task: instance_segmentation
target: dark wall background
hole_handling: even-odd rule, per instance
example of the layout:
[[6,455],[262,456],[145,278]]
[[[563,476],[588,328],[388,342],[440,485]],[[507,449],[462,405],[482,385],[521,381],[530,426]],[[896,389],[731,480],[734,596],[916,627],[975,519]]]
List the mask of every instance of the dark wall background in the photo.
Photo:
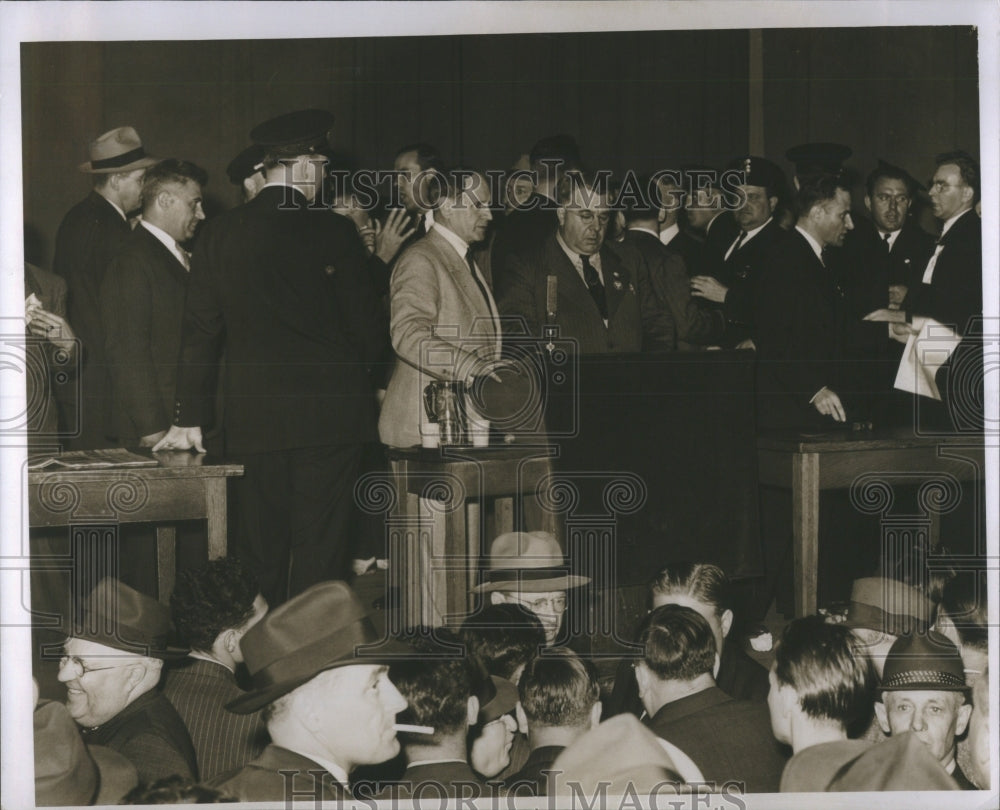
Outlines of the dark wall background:
[[[646,171],[688,161],[722,165],[748,147],[748,34],[747,30],[258,41],[24,43],[22,47],[22,84],[25,223],[34,260],[49,267],[55,232],[66,210],[89,191],[89,178],[75,168],[87,158],[87,143],[99,133],[126,123],[136,127],[151,154],[191,159],[209,169],[208,214],[239,203],[239,194],[223,174],[227,162],[246,145],[251,126],[272,115],[301,107],[326,107],[337,113],[337,141],[359,166],[388,169],[398,146],[420,139],[433,143],[455,164],[505,169],[541,135],[562,131],[575,134],[591,166]],[[958,144],[978,154],[978,89],[975,33],[969,28],[767,30],[763,39],[765,154],[789,168],[782,155],[789,145],[818,138],[852,144],[859,173],[867,173],[877,156],[897,161],[923,180],[932,173],[934,153]]]

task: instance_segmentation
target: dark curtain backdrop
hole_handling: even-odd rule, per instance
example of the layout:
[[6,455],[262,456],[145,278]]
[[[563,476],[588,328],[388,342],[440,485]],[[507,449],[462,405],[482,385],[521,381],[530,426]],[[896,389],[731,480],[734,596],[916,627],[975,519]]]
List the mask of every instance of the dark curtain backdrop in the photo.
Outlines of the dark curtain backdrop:
[[[150,153],[192,159],[209,170],[208,214],[239,203],[239,192],[225,179],[225,165],[245,144],[253,124],[296,107],[326,107],[336,112],[338,145],[358,166],[389,169],[396,149],[407,141],[424,140],[435,144],[453,164],[505,169],[541,135],[568,131],[579,139],[586,162],[596,168],[651,170],[684,162],[702,162],[721,166],[748,146],[749,34],[744,30],[256,41],[26,43],[22,47],[24,187],[25,221],[31,258],[49,267],[55,232],[65,211],[89,190],[89,177],[77,171],[92,137],[115,126],[135,125]],[[967,28],[876,29],[767,30],[763,38],[765,154],[780,161],[786,146],[809,139],[835,139],[853,145],[857,169],[866,173],[877,156],[898,160],[923,180],[931,172],[933,153],[959,144],[978,154],[976,34]]]

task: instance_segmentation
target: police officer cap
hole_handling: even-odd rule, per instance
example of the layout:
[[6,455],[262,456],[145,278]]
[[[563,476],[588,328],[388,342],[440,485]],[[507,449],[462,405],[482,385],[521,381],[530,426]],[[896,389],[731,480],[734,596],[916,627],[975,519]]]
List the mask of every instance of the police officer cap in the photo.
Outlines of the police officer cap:
[[326,148],[329,144],[329,137],[334,121],[334,115],[328,111],[315,109],[307,109],[284,114],[268,120],[255,127],[250,134],[250,139],[254,144],[265,148],[269,151],[284,151],[291,147],[307,146],[313,149]]
[[751,155],[746,155],[737,159],[731,164],[730,168],[745,174],[744,185],[765,187],[771,195],[779,195],[784,191],[785,179],[784,172],[773,162],[763,157]]
[[226,169],[227,176],[232,183],[239,186],[245,179],[250,177],[259,170],[267,152],[264,147],[254,144],[241,151],[228,165]]
[[786,158],[794,164],[798,175],[820,173],[822,172],[836,174],[842,170],[842,163],[854,153],[849,147],[839,144],[827,142],[814,142],[794,146],[788,149],[785,154]]

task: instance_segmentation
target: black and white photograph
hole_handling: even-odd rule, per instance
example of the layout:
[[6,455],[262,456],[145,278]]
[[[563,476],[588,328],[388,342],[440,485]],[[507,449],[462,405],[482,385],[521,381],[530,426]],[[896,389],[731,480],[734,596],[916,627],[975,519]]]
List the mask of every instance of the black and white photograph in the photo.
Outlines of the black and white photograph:
[[148,2],[9,2],[0,7],[0,634],[3,807],[242,803],[273,807],[546,808],[998,807],[998,451],[1000,447],[1000,7],[989,0],[804,2]]

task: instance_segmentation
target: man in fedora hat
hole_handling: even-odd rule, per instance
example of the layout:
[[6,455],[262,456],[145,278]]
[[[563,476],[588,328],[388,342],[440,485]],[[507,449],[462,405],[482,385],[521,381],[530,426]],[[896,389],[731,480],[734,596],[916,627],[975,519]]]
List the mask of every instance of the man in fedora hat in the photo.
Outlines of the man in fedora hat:
[[885,734],[898,735],[912,730],[962,789],[976,789],[959,767],[956,758],[956,738],[965,732],[972,709],[961,656],[954,644],[944,636],[934,631],[923,634],[915,634],[901,637],[893,645],[886,658],[881,687],[881,700],[875,704],[875,713]]
[[483,581],[472,589],[472,593],[489,593],[491,604],[515,602],[531,610],[539,618],[545,632],[546,646],[552,646],[559,634],[567,604],[567,590],[589,583],[590,577],[569,574],[558,542],[551,533],[540,531],[526,532],[510,532],[499,535],[491,545],[488,567],[483,574]]
[[85,602],[81,623],[66,641],[57,678],[67,686],[67,709],[81,729],[87,744],[106,746],[120,753],[134,764],[142,781],[149,781],[174,774],[197,778],[196,755],[188,732],[178,713],[157,688],[164,661],[184,655],[187,651],[168,645],[171,628],[169,611],[153,599],[111,578],[105,578],[98,583]]
[[216,384],[224,350],[226,402],[223,419],[227,455],[245,466],[235,493],[237,553],[254,568],[269,604],[276,605],[316,583],[346,576],[349,530],[356,511],[353,494],[365,443],[376,440],[374,394],[366,367],[380,355],[388,333],[360,237],[353,223],[319,204],[333,115],[325,110],[301,110],[263,122],[250,133],[251,140],[264,149],[265,185],[251,201],[206,223],[192,255],[171,428],[153,449],[204,450],[202,429],[214,423]]
[[388,676],[388,663],[413,651],[398,642],[381,641],[359,598],[344,582],[332,581],[317,584],[270,612],[241,638],[241,647],[254,689],[226,705],[230,711],[244,715],[261,709],[272,741],[259,757],[237,771],[212,780],[211,785],[243,801],[338,800],[351,798],[348,776],[356,766],[384,762],[399,752],[394,717],[408,705]]
[[109,446],[106,436],[107,404],[105,393],[108,387],[104,365],[104,325],[100,303],[100,291],[106,268],[131,230],[127,216],[138,207],[145,170],[158,161],[145,153],[139,134],[131,127],[119,127],[101,135],[90,144],[88,161],[79,166],[80,171],[93,176],[93,188],[86,198],[72,208],[64,217],[57,232],[53,264],[53,270],[67,281],[69,300],[68,319],[82,345],[82,368],[78,401],[65,401],[66,421],[71,429],[78,426],[79,434],[69,439],[68,445],[72,450]]

